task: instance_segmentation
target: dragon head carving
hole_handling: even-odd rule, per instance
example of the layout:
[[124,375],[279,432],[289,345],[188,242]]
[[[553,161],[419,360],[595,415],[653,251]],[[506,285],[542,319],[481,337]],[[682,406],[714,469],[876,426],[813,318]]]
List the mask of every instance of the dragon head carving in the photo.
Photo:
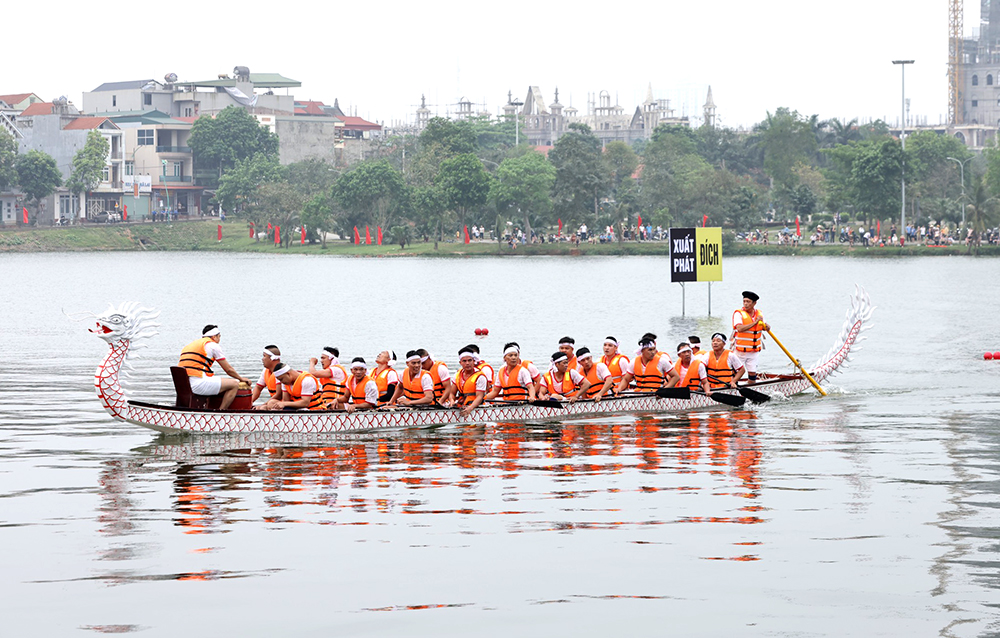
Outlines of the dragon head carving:
[[157,334],[156,328],[160,325],[152,321],[160,314],[152,309],[141,307],[135,302],[125,302],[117,308],[111,305],[103,315],[95,315],[95,326],[88,330],[110,344],[125,339],[132,341],[152,336]]

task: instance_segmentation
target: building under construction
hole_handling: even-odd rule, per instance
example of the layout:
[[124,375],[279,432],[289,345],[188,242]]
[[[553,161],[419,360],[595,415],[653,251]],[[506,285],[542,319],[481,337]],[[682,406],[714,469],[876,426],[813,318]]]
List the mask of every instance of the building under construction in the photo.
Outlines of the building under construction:
[[949,0],[949,124],[953,134],[972,148],[981,148],[991,143],[1000,127],[1000,0],[981,0],[980,28],[973,29],[972,37],[964,37],[963,29],[962,0]]

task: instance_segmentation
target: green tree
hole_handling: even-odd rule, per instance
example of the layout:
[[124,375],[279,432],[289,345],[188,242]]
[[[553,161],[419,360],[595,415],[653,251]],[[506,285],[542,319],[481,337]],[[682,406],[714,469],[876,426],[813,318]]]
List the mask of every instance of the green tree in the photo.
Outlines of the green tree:
[[446,194],[438,185],[428,185],[414,188],[410,200],[411,211],[413,215],[417,230],[423,234],[433,236],[435,250],[438,250],[438,242],[442,240],[443,228],[447,214],[448,203]]
[[838,181],[857,210],[882,219],[893,217],[900,209],[900,189],[903,153],[899,141],[892,138],[885,137],[833,148],[827,151],[834,162]]
[[406,244],[411,242],[412,233],[410,225],[406,224],[402,224],[393,227],[390,232],[391,240],[394,244],[399,244],[402,251],[405,248]]
[[793,167],[802,162],[811,163],[817,149],[816,128],[816,116],[807,118],[785,107],[780,107],[772,115],[769,111],[765,120],[755,126],[755,132],[759,134],[759,143],[763,153],[763,166],[767,175],[772,178],[775,184],[790,189],[797,185]]
[[260,184],[256,198],[250,207],[259,217],[282,229],[281,244],[285,248],[289,247],[294,238],[293,228],[298,221],[304,204],[303,197],[300,191],[286,181],[275,181]]
[[[303,206],[300,221],[307,229],[308,236],[318,238],[325,249],[326,246],[326,235],[328,231],[333,229],[334,203],[331,197],[325,193],[319,193],[312,196]],[[297,189],[300,195],[305,195],[301,189]]]
[[469,209],[483,205],[486,201],[489,192],[490,182],[482,163],[473,153],[463,153],[441,163],[437,178],[437,182],[445,195],[449,207],[456,212],[460,228],[467,223],[467,216]]
[[55,189],[62,185],[62,176],[54,159],[46,153],[36,150],[31,150],[18,156],[14,166],[20,188],[34,205],[36,213],[34,223],[37,223],[37,213],[40,200],[53,193]]
[[[556,179],[557,169],[541,154],[533,150],[520,156],[506,159],[500,164],[491,187],[489,199],[497,211],[501,221],[520,217],[525,219],[526,228],[530,230],[530,219],[538,220],[545,219],[552,210],[551,192]],[[498,241],[503,232],[498,232]]]
[[265,127],[259,125],[257,120],[244,109],[234,106],[230,106],[218,113],[214,118],[202,117],[195,121],[192,127],[189,143],[196,167],[210,169],[217,173],[217,178],[204,185],[215,188],[225,171],[235,167],[237,162],[246,160],[260,154],[269,157],[277,158],[279,145],[277,136]]
[[258,154],[246,160],[238,161],[234,167],[223,175],[216,193],[216,199],[224,209],[230,212],[235,217],[247,220],[258,230],[270,220],[265,207],[260,206],[261,186],[265,184],[283,182],[286,178],[286,170],[278,163],[276,158]]
[[467,121],[455,121],[439,117],[430,119],[420,135],[420,143],[426,147],[430,147],[436,145],[441,147],[447,155],[456,155],[466,153],[473,153],[476,149],[477,144],[476,131],[473,125]]
[[616,193],[624,181],[632,177],[639,165],[639,158],[630,146],[620,141],[612,141],[605,146],[602,158],[606,172],[610,177],[612,191]]
[[322,159],[313,158],[286,165],[287,180],[291,185],[299,190],[307,199],[321,193],[329,193],[340,172],[336,167]]
[[67,188],[75,194],[92,191],[101,182],[104,170],[107,165],[107,158],[109,151],[109,144],[105,137],[96,130],[89,130],[84,146],[74,156],[72,163],[72,172],[66,183]]
[[0,130],[0,191],[5,191],[11,188],[17,182],[17,173],[15,167],[17,156],[17,142],[5,131]]
[[606,166],[602,160],[602,144],[586,125],[574,123],[569,125],[569,130],[559,138],[548,155],[548,159],[556,169],[556,178],[552,189],[554,212],[567,223],[574,225],[597,214],[599,198],[606,193],[609,185],[609,175]]
[[[726,197],[713,190],[711,182],[716,171],[699,155],[696,134],[686,127],[664,125],[657,128],[644,151],[641,190],[637,197],[636,212],[649,219],[654,215],[669,215],[673,223],[692,223],[705,213],[721,219],[723,213],[719,206]],[[695,210],[696,205],[709,206],[714,210]]]
[[971,176],[971,183],[970,202],[967,207],[967,224],[971,232],[969,247],[969,252],[978,255],[982,237],[987,228],[996,223],[997,213],[997,196],[990,197],[989,186],[984,175],[974,172]]
[[400,173],[394,169],[386,159],[362,163],[340,177],[333,188],[333,198],[345,209],[346,214],[341,221],[343,230],[347,230],[356,225],[367,223],[384,228],[388,228],[391,217],[406,200],[407,190]]

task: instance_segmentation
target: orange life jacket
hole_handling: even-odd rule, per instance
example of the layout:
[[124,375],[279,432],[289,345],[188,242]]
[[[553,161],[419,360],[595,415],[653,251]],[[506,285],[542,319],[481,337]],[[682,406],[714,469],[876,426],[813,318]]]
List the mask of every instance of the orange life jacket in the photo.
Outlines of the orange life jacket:
[[[627,367],[630,362],[629,358],[619,353],[612,356],[610,360],[607,356],[602,357],[602,361],[608,368],[614,380],[614,384],[616,385],[620,382],[622,377],[627,370]],[[624,360],[624,367],[622,361],[622,360]]]
[[[374,375],[376,368],[374,368],[368,375],[377,385],[380,398],[388,391],[388,375],[394,368],[388,367]],[[387,400],[380,400],[378,405],[384,405],[389,401]]]
[[761,312],[755,309],[753,316],[749,315],[745,310],[741,309],[737,311],[741,314],[742,319],[739,325],[744,325],[748,323],[754,322],[754,325],[745,331],[736,332],[734,349],[738,352],[754,352],[762,350],[762,336],[763,326],[759,323],[763,321],[763,316]]
[[367,373],[360,381],[355,379],[353,374],[348,377],[347,386],[350,392],[353,403],[357,404],[367,402],[366,397],[366,388],[369,383],[375,383]]
[[476,384],[479,378],[485,376],[483,372],[478,370],[470,375],[466,379],[464,370],[460,370],[455,380],[458,393],[457,398],[458,404],[464,406],[470,404],[475,400],[477,392],[476,388]]
[[558,394],[567,397],[572,396],[576,389],[576,384],[573,382],[571,373],[568,367],[562,381],[558,385],[562,386],[558,388],[554,378],[554,371],[546,372],[543,376],[550,394]]
[[604,385],[605,381],[600,379],[597,374],[597,363],[593,363],[588,371],[584,372],[583,370],[578,368],[579,371],[584,374],[586,380],[590,381],[591,385],[589,386],[585,395],[585,398],[589,399],[595,397]]
[[506,401],[523,401],[528,399],[528,390],[518,382],[519,371],[525,366],[524,362],[520,362],[513,370],[508,373],[506,364],[500,369],[499,374],[500,385],[502,390],[501,395],[502,399]]
[[207,355],[206,350],[206,344],[213,340],[208,337],[202,337],[190,343],[183,348],[178,365],[186,369],[188,376],[200,377],[205,376],[212,377],[213,373],[211,368],[215,360]]
[[[636,386],[635,390],[639,392],[652,392],[663,385],[665,377],[663,372],[659,370],[658,365],[662,356],[667,356],[662,352],[657,352],[651,360],[647,364],[643,365],[641,357],[636,359],[633,370],[633,374],[636,382]],[[635,371],[637,367],[639,371]]]
[[330,377],[316,378],[322,385],[321,393],[324,404],[331,403],[337,398],[342,396],[347,387],[346,382],[351,376],[344,367],[338,364],[332,364],[329,369],[332,373],[335,368],[343,372],[345,381],[342,383],[337,383],[332,376]]
[[276,393],[277,389],[277,381],[273,373],[273,371],[265,368],[264,371],[264,375],[265,385],[269,392],[270,396],[274,397]]
[[[302,389],[303,381],[308,378],[312,378],[315,383],[316,379],[307,372],[301,372],[288,390],[291,401],[299,401],[302,397]],[[317,389],[311,396],[308,408],[310,410],[319,410],[325,408],[325,404],[322,400],[322,398],[318,383],[316,383]]]
[[721,357],[716,358],[714,350],[709,351],[709,355],[705,365],[710,388],[715,389],[729,386],[734,376],[734,372],[729,365],[728,359],[730,352],[728,349],[723,349]]
[[443,380],[440,375],[440,362],[433,362],[429,371],[427,371],[431,376],[434,386],[434,397],[435,401],[439,401],[444,392],[444,387]]
[[674,369],[681,379],[677,387],[686,387],[692,390],[702,390],[701,378],[699,373],[700,367],[703,363],[698,359],[692,358],[690,365],[685,369],[680,359],[674,364]]
[[476,365],[477,370],[483,372],[483,374],[487,376],[488,383],[491,387],[495,378],[495,371],[493,367],[484,361],[479,361]]
[[415,379],[411,379],[409,367],[403,374],[401,382],[403,390],[403,394],[406,398],[414,401],[424,398],[425,394],[422,384],[422,380],[425,375],[430,376],[429,372],[421,370]]

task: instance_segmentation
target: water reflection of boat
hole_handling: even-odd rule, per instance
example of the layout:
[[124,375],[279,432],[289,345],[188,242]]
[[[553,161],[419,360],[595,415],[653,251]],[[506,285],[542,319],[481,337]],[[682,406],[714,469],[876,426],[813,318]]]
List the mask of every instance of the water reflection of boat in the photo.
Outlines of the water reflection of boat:
[[[462,417],[457,410],[439,409],[401,409],[348,413],[321,411],[264,412],[243,410],[209,411],[128,400],[119,382],[119,372],[136,340],[155,335],[157,313],[134,304],[125,304],[97,318],[96,329],[90,330],[109,343],[110,350],[95,373],[95,387],[105,409],[117,419],[167,433],[192,432],[202,433],[269,432],[296,434],[361,431],[391,428],[427,427],[451,424],[541,421],[607,417],[625,414],[661,414],[719,407],[715,401],[703,395],[692,395],[690,399],[665,398],[652,395],[637,395],[606,399],[600,402],[582,401],[560,407],[547,407],[542,405],[493,403],[476,409],[467,417]],[[873,310],[866,293],[860,287],[852,298],[852,307],[833,347],[809,372],[817,382],[821,382],[842,367],[864,330]],[[812,385],[803,375],[776,375],[754,385],[756,389],[770,395],[789,395],[804,391]]]

